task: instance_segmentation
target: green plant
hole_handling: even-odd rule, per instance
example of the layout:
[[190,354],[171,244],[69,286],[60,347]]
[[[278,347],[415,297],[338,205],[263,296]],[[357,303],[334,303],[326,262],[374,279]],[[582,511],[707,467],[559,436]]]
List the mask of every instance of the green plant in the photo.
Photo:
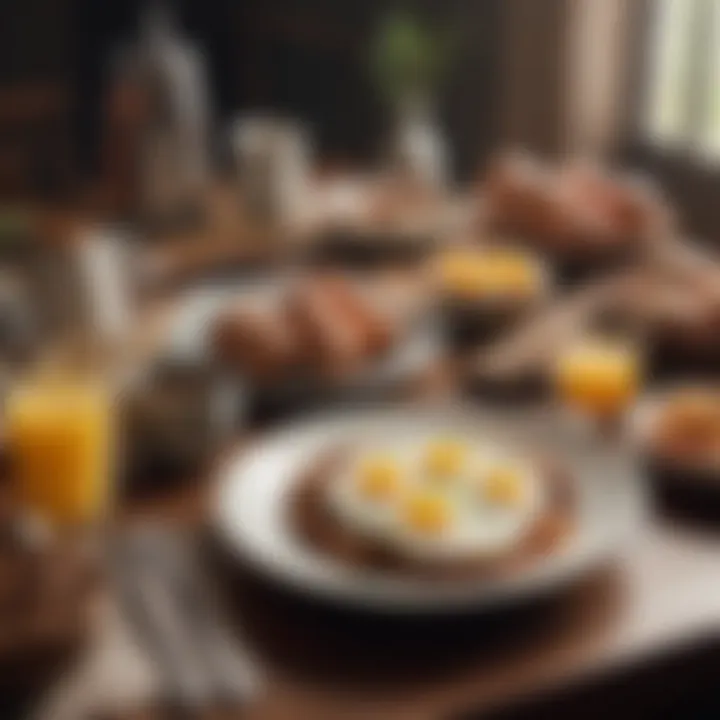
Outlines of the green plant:
[[387,102],[394,104],[411,99],[426,99],[435,92],[448,63],[451,45],[450,34],[432,29],[409,11],[396,10],[384,16],[370,45],[370,71],[377,88]]

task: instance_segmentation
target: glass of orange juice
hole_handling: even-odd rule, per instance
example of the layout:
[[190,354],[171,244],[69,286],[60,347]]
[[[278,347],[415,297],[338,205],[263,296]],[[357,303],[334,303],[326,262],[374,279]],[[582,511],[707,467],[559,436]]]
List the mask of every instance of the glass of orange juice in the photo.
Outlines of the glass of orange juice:
[[611,423],[621,418],[625,411],[635,400],[642,382],[642,354],[638,343],[627,337],[604,335],[582,337],[560,351],[555,368],[555,385],[558,396],[565,406],[594,421],[602,423]]
[[114,402],[108,387],[98,378],[81,375],[53,374],[34,377],[20,383],[10,392],[6,405],[7,439],[16,496],[22,510],[54,527],[83,526],[95,524],[103,518],[108,508],[112,493],[115,458],[115,435]]

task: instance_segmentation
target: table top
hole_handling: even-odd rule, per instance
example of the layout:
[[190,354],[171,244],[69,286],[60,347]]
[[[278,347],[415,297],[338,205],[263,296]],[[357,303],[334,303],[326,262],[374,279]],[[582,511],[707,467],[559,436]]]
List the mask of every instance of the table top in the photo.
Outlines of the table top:
[[[269,680],[267,699],[259,701],[252,717],[332,718],[336,717],[411,718],[419,720],[521,710],[532,718],[541,706],[553,710],[553,716],[573,717],[584,701],[586,688],[603,688],[588,717],[606,717],[604,710],[631,687],[629,703],[664,703],[677,686],[654,683],[650,692],[644,685],[645,674],[662,672],[667,661],[683,659],[680,671],[673,664],[672,679],[698,684],[704,680],[709,650],[720,654],[720,577],[715,570],[720,559],[720,533],[654,513],[648,517],[634,544],[619,563],[603,568],[563,592],[537,602],[489,616],[400,622],[364,617],[303,600],[269,586],[228,563],[222,554],[216,555],[234,619]],[[206,516],[205,503],[211,483],[199,481],[152,500],[145,499],[127,506],[128,519],[170,518],[184,526],[200,524]]]
[[[292,708],[292,718],[358,717],[389,718],[435,718],[482,711],[507,710],[525,702],[559,704],[589,682],[626,681],[641,686],[641,675],[676,654],[685,658],[684,675],[697,680],[708,642],[716,643],[720,652],[720,577],[714,570],[720,558],[720,534],[653,513],[620,564],[598,573],[559,596],[529,608],[490,619],[477,618],[430,627],[425,623],[398,630],[304,603],[254,581],[237,571],[224,572],[243,631],[269,674],[271,701],[257,708],[258,718]],[[206,480],[152,499],[145,498],[126,507],[130,517],[173,519],[182,525],[196,525],[206,519],[205,501],[211,482]],[[451,367],[440,368],[420,385],[442,396],[454,390]],[[631,701],[662,700],[664,691],[656,689],[651,693],[632,695]],[[601,698],[609,702],[615,695],[610,688]]]
[[347,620],[332,624],[319,611],[305,612],[266,593],[254,596],[246,589],[242,618],[260,654],[274,671],[272,691],[283,697],[286,706],[304,710],[293,717],[345,717],[351,709],[375,718],[435,718],[513,708],[521,699],[544,691],[562,699],[563,694],[605,673],[632,676],[641,668],[716,634],[720,627],[720,595],[714,570],[720,551],[720,541],[652,523],[621,565],[592,577],[551,602],[524,614],[509,614],[489,622],[478,619],[428,628],[416,626],[396,634]]
[[[711,684],[704,669],[720,656],[720,533],[653,513],[620,563],[600,571],[556,597],[495,616],[391,626],[298,600],[223,565],[226,585],[243,632],[269,678],[268,697],[249,713],[248,717],[322,720],[326,718],[425,719],[516,711],[538,718],[541,707],[554,716],[578,717],[578,701],[583,717],[607,717],[609,707],[629,692],[632,706],[661,706],[678,689],[678,683],[659,681],[647,687],[646,674],[660,672],[669,658],[682,658],[682,664],[667,671],[674,679],[686,681],[682,691]],[[122,524],[155,517],[191,528],[203,524],[212,475],[186,483],[157,495],[128,501],[122,509]],[[157,303],[138,332],[138,354],[149,355],[168,317],[170,302]],[[446,370],[437,372],[434,387],[443,395],[450,385]],[[596,685],[602,689],[588,701],[584,688]],[[246,444],[253,436],[237,437],[238,445]]]

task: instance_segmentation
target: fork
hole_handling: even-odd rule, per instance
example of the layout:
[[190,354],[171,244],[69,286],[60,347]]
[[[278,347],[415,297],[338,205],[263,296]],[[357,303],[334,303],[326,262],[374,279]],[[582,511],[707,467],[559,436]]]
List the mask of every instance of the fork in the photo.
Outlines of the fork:
[[179,624],[198,662],[204,681],[204,690],[208,700],[227,708],[242,707],[262,689],[262,679],[255,662],[244,647],[242,641],[238,642],[234,631],[231,639],[229,629],[223,622],[223,612],[217,590],[208,573],[203,571],[199,548],[193,538],[179,531],[163,529],[144,532],[138,543],[139,554],[150,572],[163,579],[172,601],[172,610],[179,619]]
[[199,718],[201,709],[212,700],[209,684],[192,646],[168,584],[142,556],[141,547],[130,545],[120,546],[115,565],[116,574],[121,603],[131,625],[135,629],[138,640],[161,673],[163,704],[170,716],[192,719]]

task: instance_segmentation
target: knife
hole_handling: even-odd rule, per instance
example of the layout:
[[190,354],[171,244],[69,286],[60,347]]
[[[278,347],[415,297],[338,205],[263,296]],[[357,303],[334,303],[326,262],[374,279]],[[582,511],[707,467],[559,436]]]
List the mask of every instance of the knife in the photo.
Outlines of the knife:
[[199,717],[201,709],[210,703],[212,694],[205,670],[187,630],[186,624],[178,611],[171,587],[166,577],[150,564],[141,543],[129,541],[120,546],[115,562],[119,599],[131,626],[135,629],[139,643],[159,669],[163,684],[163,700],[175,716],[190,718]]

